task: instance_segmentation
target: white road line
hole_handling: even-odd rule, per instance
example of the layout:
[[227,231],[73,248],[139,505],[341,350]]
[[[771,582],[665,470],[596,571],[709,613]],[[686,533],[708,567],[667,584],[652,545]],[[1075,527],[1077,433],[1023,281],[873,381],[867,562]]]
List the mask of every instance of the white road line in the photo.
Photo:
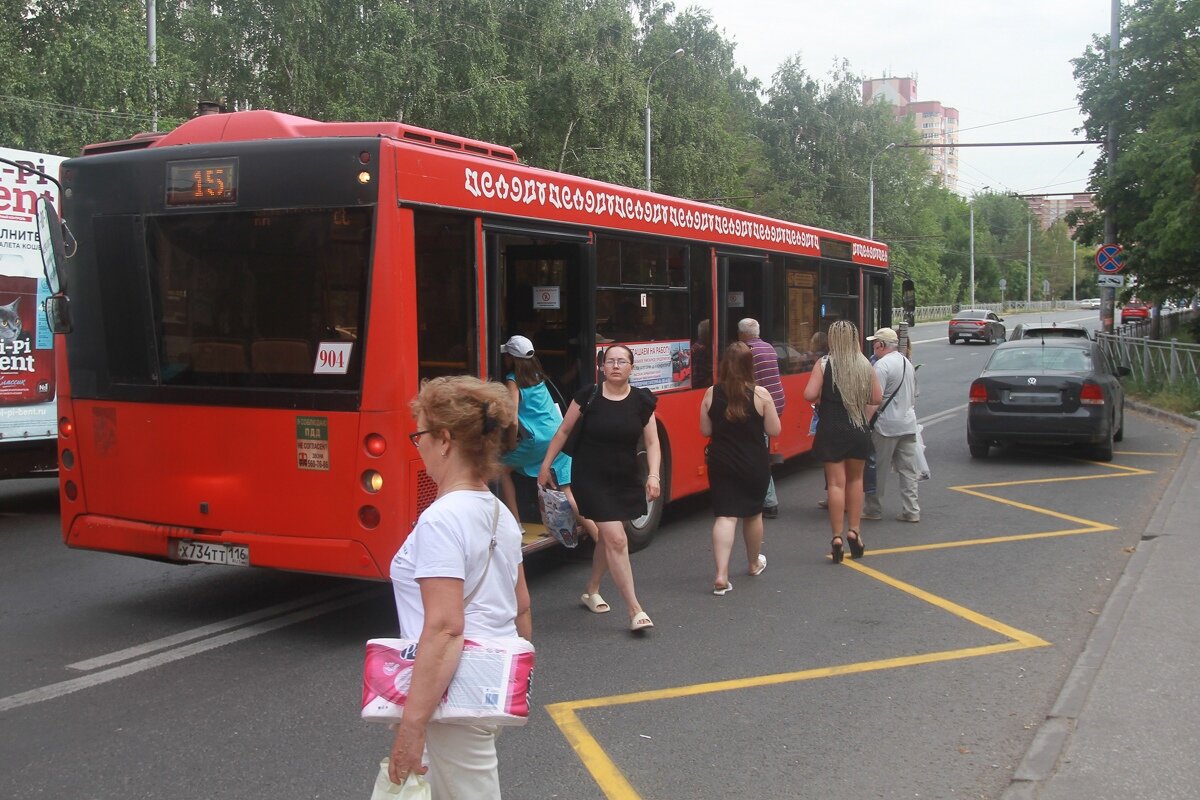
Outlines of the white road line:
[[328,600],[363,591],[360,586],[352,589],[336,589],[240,615],[220,622],[196,628],[139,645],[67,665],[70,670],[89,671],[147,655],[153,652],[236,628]]
[[0,699],[0,713],[60,697],[122,678],[268,632],[362,602],[371,592],[361,591],[345,597],[320,604],[257,624],[165,651],[98,672],[5,697]]
[[968,407],[967,403],[962,405],[941,411],[924,418],[918,419],[919,423],[927,427],[952,418],[960,412]]

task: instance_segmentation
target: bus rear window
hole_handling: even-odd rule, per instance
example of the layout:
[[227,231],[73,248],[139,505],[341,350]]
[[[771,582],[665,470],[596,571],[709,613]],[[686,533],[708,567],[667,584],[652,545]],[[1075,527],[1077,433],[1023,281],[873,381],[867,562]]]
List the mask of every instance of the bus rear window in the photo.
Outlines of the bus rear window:
[[363,344],[363,320],[370,249],[371,210],[364,207],[190,214],[155,217],[147,220],[149,268],[161,385],[181,386],[355,390],[359,387]]

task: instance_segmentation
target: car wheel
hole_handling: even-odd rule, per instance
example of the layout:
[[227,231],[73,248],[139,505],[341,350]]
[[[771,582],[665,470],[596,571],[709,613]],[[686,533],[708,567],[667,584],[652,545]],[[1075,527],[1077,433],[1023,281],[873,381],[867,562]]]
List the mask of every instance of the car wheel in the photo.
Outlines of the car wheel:
[[1114,434],[1112,426],[1110,424],[1106,440],[1095,447],[1094,456],[1094,460],[1104,462],[1110,462],[1113,457],[1113,451]]
[[986,345],[990,345],[994,344],[994,338],[991,332],[989,331],[984,340]]
[[1120,423],[1116,431],[1113,436],[1113,442],[1119,442],[1123,441],[1124,435],[1124,414],[1123,401],[1119,409],[1120,417]]
[[948,337],[948,341],[950,345],[953,345],[957,342],[956,337],[952,335]]
[[988,455],[990,447],[986,440],[977,439],[968,434],[967,441],[971,457],[977,459],[985,459]]
[[999,337],[998,341],[1003,342],[1007,340],[1007,334],[1006,330],[1002,330]]

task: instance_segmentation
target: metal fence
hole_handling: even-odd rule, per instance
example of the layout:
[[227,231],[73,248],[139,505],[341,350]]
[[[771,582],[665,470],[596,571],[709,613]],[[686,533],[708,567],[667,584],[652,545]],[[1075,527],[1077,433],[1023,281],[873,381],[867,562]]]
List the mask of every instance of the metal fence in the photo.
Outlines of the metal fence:
[[[1180,385],[1200,388],[1200,344],[1180,343],[1175,339],[1167,340],[1146,338],[1151,326],[1148,320],[1116,327],[1112,334],[1100,333],[1096,337],[1112,363],[1129,367],[1135,380],[1145,385]],[[1168,335],[1195,320],[1200,311],[1192,309],[1180,313],[1162,315],[1159,319],[1160,336]]]
[[[1003,303],[977,303],[972,308],[992,310],[1000,314],[1079,309],[1078,303],[1064,300],[1054,300],[1052,301],[1035,301],[1027,303],[1023,301],[1007,301]],[[915,308],[915,323],[949,319],[959,310],[973,306],[944,304]],[[904,319],[902,308],[893,308],[893,319],[897,321]]]

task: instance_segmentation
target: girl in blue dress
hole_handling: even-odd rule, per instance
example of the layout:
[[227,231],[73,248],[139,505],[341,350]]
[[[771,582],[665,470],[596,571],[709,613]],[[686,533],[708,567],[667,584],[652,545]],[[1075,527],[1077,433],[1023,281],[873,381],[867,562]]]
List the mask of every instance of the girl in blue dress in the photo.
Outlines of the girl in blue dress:
[[[511,370],[505,375],[505,384],[517,410],[520,435],[516,448],[502,457],[502,472],[500,482],[502,500],[519,522],[515,487],[511,476],[514,469],[532,478],[537,478],[548,444],[558,430],[563,418],[561,411],[551,395],[540,363],[536,356],[532,342],[526,336],[514,335],[501,348]],[[551,463],[557,484],[567,496],[578,518],[578,512],[569,485],[571,481],[571,457],[560,452]]]

